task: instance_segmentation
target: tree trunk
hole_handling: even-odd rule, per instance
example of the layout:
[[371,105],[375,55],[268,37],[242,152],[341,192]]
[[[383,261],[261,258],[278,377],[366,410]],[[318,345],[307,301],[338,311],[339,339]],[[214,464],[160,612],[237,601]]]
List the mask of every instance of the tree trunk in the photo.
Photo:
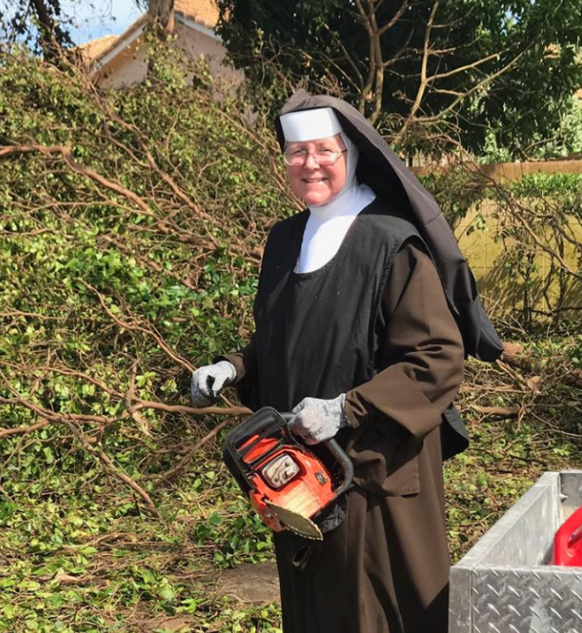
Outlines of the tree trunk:
[[158,29],[163,32],[172,32],[174,27],[174,6],[175,0],[149,0],[148,5],[148,13],[152,22],[157,24]]
[[61,53],[64,45],[72,44],[69,34],[62,26],[57,18],[59,18],[61,14],[60,4],[58,0],[29,0],[29,5],[38,20],[38,29],[40,33],[38,41],[42,49],[46,59],[55,62]]

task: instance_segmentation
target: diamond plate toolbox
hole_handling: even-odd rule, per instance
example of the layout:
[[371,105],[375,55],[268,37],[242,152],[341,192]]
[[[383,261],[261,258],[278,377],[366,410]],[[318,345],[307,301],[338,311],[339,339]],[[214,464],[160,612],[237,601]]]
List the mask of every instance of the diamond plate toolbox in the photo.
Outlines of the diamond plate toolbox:
[[582,506],[582,471],[546,472],[450,571],[449,633],[582,633],[582,567],[560,567],[548,565],[555,533],[561,524],[578,508]]

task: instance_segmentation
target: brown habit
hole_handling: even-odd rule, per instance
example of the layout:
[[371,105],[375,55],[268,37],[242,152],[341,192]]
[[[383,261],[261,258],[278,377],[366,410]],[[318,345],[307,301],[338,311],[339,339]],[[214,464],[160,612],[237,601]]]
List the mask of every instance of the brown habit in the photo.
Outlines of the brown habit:
[[[464,350],[459,330],[447,305],[439,277],[420,240],[408,240],[396,255],[383,291],[379,317],[376,323],[378,346],[377,365],[383,369],[370,380],[347,392],[346,411],[355,429],[344,438],[355,466],[356,484],[348,494],[348,514],[339,527],[325,534],[323,542],[315,544],[285,532],[275,537],[281,587],[284,633],[447,633],[447,589],[449,566],[443,505],[440,427],[442,414],[454,398],[463,375]],[[255,351],[253,342],[239,354],[225,357],[235,365],[241,385],[251,379]]]

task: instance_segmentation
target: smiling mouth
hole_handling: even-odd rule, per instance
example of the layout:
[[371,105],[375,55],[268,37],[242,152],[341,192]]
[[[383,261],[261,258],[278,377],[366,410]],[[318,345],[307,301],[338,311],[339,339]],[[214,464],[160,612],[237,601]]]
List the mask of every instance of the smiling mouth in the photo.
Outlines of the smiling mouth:
[[314,184],[323,182],[326,180],[323,178],[319,178],[315,179],[303,179],[303,181],[309,184]]

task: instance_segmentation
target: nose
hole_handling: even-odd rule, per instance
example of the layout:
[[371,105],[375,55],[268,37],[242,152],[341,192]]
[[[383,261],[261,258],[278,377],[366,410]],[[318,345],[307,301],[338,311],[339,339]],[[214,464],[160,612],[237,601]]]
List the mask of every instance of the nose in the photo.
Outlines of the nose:
[[312,153],[308,153],[305,160],[304,166],[308,168],[309,169],[314,169],[318,168],[318,164],[315,158],[315,154]]

